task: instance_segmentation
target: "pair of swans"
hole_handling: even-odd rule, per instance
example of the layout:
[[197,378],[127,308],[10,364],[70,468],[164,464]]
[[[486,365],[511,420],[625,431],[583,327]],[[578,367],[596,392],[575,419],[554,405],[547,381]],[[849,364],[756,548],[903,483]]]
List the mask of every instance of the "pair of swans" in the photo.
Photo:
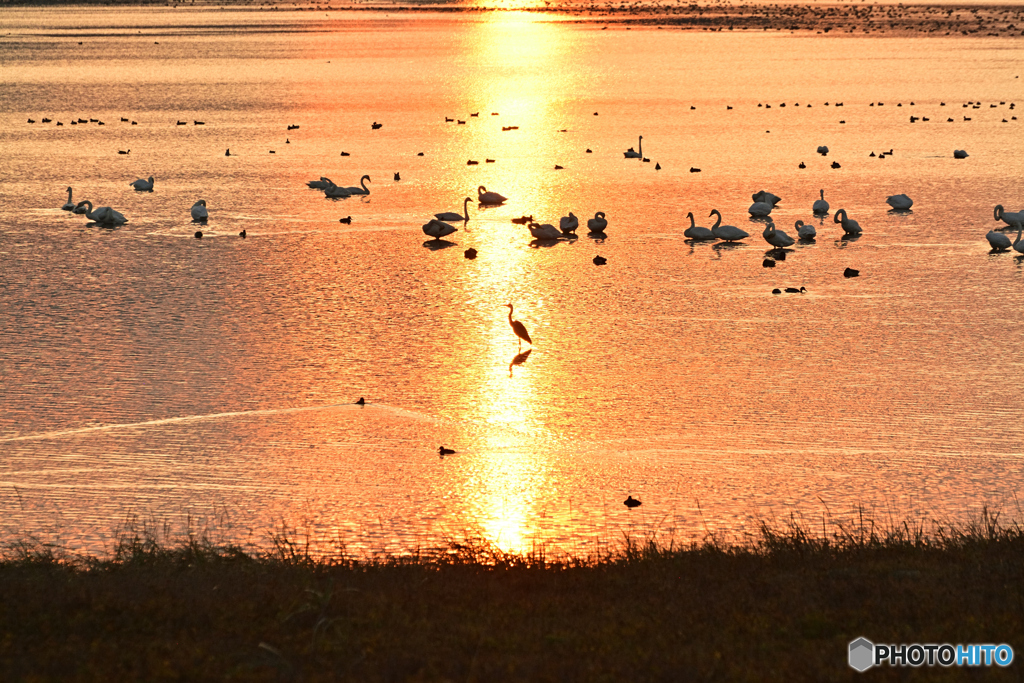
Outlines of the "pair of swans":
[[708,216],[717,216],[717,219],[711,230],[712,235],[716,238],[728,242],[732,242],[741,240],[749,236],[749,233],[735,226],[727,225],[721,225],[722,217],[718,209],[713,209]]
[[507,197],[495,192],[488,191],[485,186],[482,185],[478,187],[478,200],[481,205],[497,205],[506,201]]
[[823,188],[820,191],[820,199],[814,201],[812,208],[813,213],[818,214],[827,214],[830,208],[829,203],[824,199]]
[[363,175],[360,180],[360,185],[347,187],[338,186],[327,180],[330,184],[322,190],[327,198],[342,198],[354,195],[367,195],[370,193],[365,183],[371,180],[369,175]]
[[154,184],[154,179],[152,176],[146,180],[138,179],[129,184],[137,191],[152,191]]
[[423,233],[439,241],[441,238],[457,232],[457,228],[444,221],[436,219],[432,219],[427,223],[422,226]]
[[1002,205],[997,205],[994,209],[994,219],[1003,221],[1012,227],[1024,224],[1024,211],[1017,212],[1013,213],[1009,212],[1005,212]]
[[885,200],[893,210],[903,211],[910,210],[913,204],[913,200],[904,194],[890,196]]
[[1018,223],[1018,234],[1013,242],[1004,234],[994,231],[989,232],[986,237],[994,251],[1005,251],[1011,248],[1019,253],[1024,254],[1024,240],[1022,240],[1022,234],[1024,234],[1024,224]]
[[752,216],[759,217],[765,217],[769,215],[777,203],[781,201],[781,198],[769,192],[763,190],[752,195],[753,204],[749,207],[748,211]]
[[99,207],[94,210],[91,202],[87,200],[78,204],[76,209],[81,207],[88,206],[84,213],[88,219],[98,224],[110,226],[121,225],[128,222],[125,216],[108,206]]
[[632,159],[636,158],[643,159],[642,148],[642,135],[640,135],[638,145],[640,151],[634,151],[633,148],[629,148],[625,153],[624,151],[624,157],[628,159]]
[[191,208],[191,215],[193,222],[197,222],[206,223],[208,219],[208,213],[206,201],[200,198]]
[[436,219],[439,221],[461,221],[465,223],[468,222],[469,218],[468,206],[471,201],[471,197],[466,197],[464,200],[463,214],[452,212],[447,212],[434,214]]
[[834,216],[834,223],[839,223],[844,231],[845,235],[856,236],[860,235],[862,233],[862,229],[857,221],[848,218],[847,213],[845,209],[839,209]]

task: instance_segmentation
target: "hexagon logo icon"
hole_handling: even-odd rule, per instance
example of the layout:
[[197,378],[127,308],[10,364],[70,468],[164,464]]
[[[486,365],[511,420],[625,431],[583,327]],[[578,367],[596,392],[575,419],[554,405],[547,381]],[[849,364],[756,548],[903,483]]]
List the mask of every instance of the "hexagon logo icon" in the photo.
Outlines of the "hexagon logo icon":
[[873,664],[874,654],[874,647],[873,643],[862,637],[861,637],[849,643],[849,665],[859,672],[863,672],[870,668]]

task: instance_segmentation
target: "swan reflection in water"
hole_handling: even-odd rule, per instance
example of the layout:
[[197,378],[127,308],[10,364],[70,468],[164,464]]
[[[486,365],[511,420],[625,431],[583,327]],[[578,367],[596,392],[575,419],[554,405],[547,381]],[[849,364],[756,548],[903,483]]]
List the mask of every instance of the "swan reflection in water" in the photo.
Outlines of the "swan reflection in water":
[[428,240],[422,243],[422,246],[431,250],[431,251],[435,251],[444,249],[458,245],[456,243],[442,239],[431,239],[433,240]]
[[524,364],[532,352],[532,349],[527,349],[526,351],[519,353],[513,357],[509,365],[509,377],[513,377],[513,367]]

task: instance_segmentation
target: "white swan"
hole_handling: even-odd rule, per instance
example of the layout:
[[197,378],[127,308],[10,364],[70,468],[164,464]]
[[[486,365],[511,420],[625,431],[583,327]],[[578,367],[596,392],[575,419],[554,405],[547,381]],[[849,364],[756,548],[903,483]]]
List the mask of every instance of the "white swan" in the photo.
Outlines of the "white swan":
[[846,235],[859,235],[862,233],[862,229],[857,221],[848,218],[847,214],[845,209],[839,209],[834,216],[834,223],[840,223]]
[[1008,213],[1004,211],[1002,205],[997,205],[994,209],[994,220],[1001,220],[1011,226],[1015,226],[1019,224],[1024,224],[1024,211],[1013,213]]
[[691,239],[698,240],[711,240],[716,239],[711,230],[704,227],[696,226],[694,216],[692,212],[688,212],[687,216],[690,220],[690,227],[684,231],[684,236]]
[[314,189],[319,189],[323,190],[335,184],[328,178],[324,177],[320,177],[320,179],[315,181],[311,181],[307,182],[307,187]]
[[129,184],[137,191],[153,191],[154,179],[151,175],[148,180],[139,179]]
[[909,210],[913,204],[913,200],[904,194],[889,196],[885,201],[895,210]]
[[468,222],[469,218],[468,206],[471,201],[471,197],[466,197],[464,200],[464,205],[463,214],[459,214],[454,212],[447,212],[435,214],[435,218],[441,221],[459,221]]
[[191,215],[194,222],[207,222],[208,218],[208,213],[205,200],[199,199],[191,208]]
[[777,249],[782,249],[793,245],[795,241],[785,233],[777,230],[774,222],[769,222],[763,233],[764,239],[772,246]]
[[497,205],[507,200],[508,199],[499,193],[487,191],[486,187],[482,185],[478,187],[478,200],[480,204],[491,205]]
[[795,223],[795,227],[798,235],[801,240],[813,240],[816,236],[816,229],[811,225],[804,224],[803,220],[797,220]]
[[561,217],[559,228],[564,235],[574,234],[576,229],[579,227],[579,222],[577,217],[570,211],[568,217]]
[[351,196],[352,193],[346,188],[335,185],[333,183],[323,190],[327,198],[343,198]]
[[638,142],[639,151],[634,151],[633,148],[629,148],[625,153],[624,151],[624,157],[629,159],[636,158],[643,158],[642,151],[642,134],[639,138],[639,144]]
[[812,208],[813,212],[817,214],[828,214],[830,206],[828,202],[824,200],[823,189],[820,189],[820,199],[814,201]]
[[108,225],[120,225],[128,222],[125,216],[114,210],[110,206],[99,207],[94,210],[91,202],[87,200],[79,203],[77,207],[81,207],[86,204],[89,208],[84,212],[87,218],[99,224]]
[[587,226],[589,231],[595,233],[604,233],[608,223],[605,217],[605,212],[596,212],[594,218],[587,221]]
[[530,223],[528,227],[533,237],[539,240],[556,240],[562,237],[561,231],[550,224],[546,224]]
[[445,222],[436,219],[432,219],[426,224],[422,226],[423,232],[434,239],[438,239],[457,232],[457,228]]
[[62,210],[69,211],[74,211],[76,205],[72,201],[72,189],[70,186],[67,188],[68,198],[67,202],[61,207]]
[[1000,251],[1004,251],[1012,247],[1013,245],[1010,240],[1005,234],[994,231],[991,231],[985,236],[993,250]]
[[712,234],[717,238],[729,242],[738,241],[750,236],[748,233],[734,226],[728,225],[721,225],[722,217],[718,209],[713,209],[709,216],[717,216],[717,220],[711,229]]
[[365,182],[370,180],[370,176],[366,175],[363,175],[360,180],[360,184],[361,185],[343,188],[346,190],[352,195],[367,195],[370,193],[368,188],[365,186]]

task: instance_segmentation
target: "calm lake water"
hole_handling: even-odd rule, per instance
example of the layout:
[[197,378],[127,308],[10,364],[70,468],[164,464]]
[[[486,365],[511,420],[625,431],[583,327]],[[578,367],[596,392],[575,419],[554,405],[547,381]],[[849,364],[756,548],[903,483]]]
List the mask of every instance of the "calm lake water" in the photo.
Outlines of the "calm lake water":
[[[766,521],[848,519],[862,505],[875,519],[967,521],[987,505],[1019,520],[1024,437],[1021,341],[1024,265],[1016,252],[991,254],[984,235],[996,227],[992,208],[1024,209],[1024,105],[1024,44],[1013,38],[903,38],[628,30],[501,12],[476,15],[87,9],[82,11],[4,10],[0,141],[0,538],[34,537],[101,554],[128,517],[172,529],[207,529],[219,540],[265,544],[275,528],[364,552],[403,552],[471,535],[508,549],[589,554],[632,536],[689,541],[710,532],[741,541]],[[783,197],[771,216],[792,236],[797,218],[816,225],[817,241],[797,244],[774,268],[761,267],[768,247],[746,209],[762,188]],[[605,211],[607,235],[538,246],[511,218],[529,214],[554,225],[570,211],[584,221]],[[471,220],[440,249],[420,229],[435,211],[458,211],[481,184],[510,198],[499,208],[470,207]],[[691,210],[704,227],[712,208],[752,235],[739,244],[692,243],[682,236]],[[128,225],[108,231],[59,208],[72,195],[124,213]],[[819,190],[865,229],[860,239],[844,240],[839,226],[810,212]],[[330,201],[305,183],[322,175],[351,186],[369,174],[370,195]],[[536,344],[523,362],[504,307],[510,301]],[[205,198],[211,218],[197,241],[188,209]],[[891,213],[884,199],[903,192],[915,200],[912,213]],[[647,163],[622,157],[642,136]],[[136,193],[128,183],[151,175],[155,191]],[[644,502],[632,511],[621,504],[628,494]],[[807,293],[772,295],[788,285]]]

